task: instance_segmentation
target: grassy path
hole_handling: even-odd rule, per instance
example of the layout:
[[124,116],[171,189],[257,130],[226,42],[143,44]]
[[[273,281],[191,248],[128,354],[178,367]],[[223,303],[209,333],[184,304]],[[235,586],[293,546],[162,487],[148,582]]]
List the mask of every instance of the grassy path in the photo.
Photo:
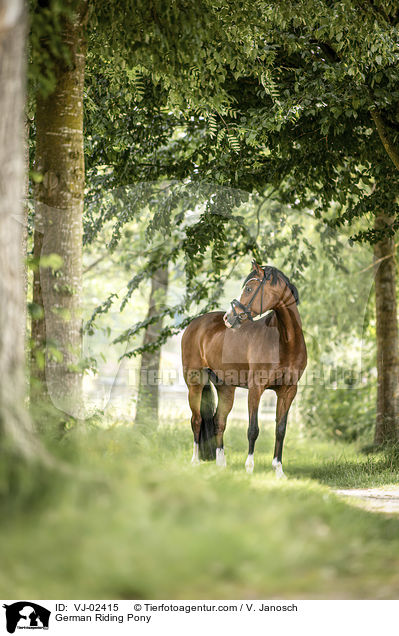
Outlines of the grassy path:
[[382,515],[354,506],[349,498],[333,491],[353,489],[398,488],[398,464],[384,456],[363,457],[355,447],[307,440],[291,429],[287,436],[284,467],[288,480],[275,480],[271,466],[272,430],[263,430],[257,444],[254,475],[247,475],[244,468],[247,441],[244,427],[232,424],[226,435],[227,469],[221,470],[206,462],[195,468],[190,465],[192,438],[187,425],[161,429],[153,439],[138,438],[128,426],[93,431],[79,439],[72,435],[65,443],[65,452],[93,473],[93,481],[60,478],[47,482],[25,478],[23,496],[3,498],[0,532],[0,596],[6,598],[263,598],[399,598],[399,517]]

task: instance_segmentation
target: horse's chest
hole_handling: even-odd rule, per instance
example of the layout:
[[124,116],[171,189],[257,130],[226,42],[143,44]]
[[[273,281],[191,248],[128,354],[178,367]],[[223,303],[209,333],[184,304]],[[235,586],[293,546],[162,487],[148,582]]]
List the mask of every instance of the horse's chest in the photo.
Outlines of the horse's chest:
[[248,348],[248,360],[253,364],[261,363],[259,364],[277,365],[280,363],[284,354],[284,349],[282,345],[279,330],[275,327],[268,327],[263,330],[262,337],[255,338],[250,344]]

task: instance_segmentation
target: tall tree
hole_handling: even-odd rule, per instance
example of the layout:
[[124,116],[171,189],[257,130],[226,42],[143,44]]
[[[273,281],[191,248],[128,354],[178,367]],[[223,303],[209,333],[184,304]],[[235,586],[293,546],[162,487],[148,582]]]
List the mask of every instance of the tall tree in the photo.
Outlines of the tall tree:
[[[399,438],[399,363],[398,328],[396,290],[396,273],[395,242],[394,237],[385,236],[374,245],[375,273],[375,290],[377,354],[377,417],[375,433],[375,441],[376,445],[396,442]],[[375,215],[375,229],[378,231],[393,223],[393,218],[382,210]]]
[[[142,344],[148,348],[142,353],[141,360],[138,397],[137,401],[136,416],[136,423],[140,425],[144,422],[147,428],[156,429],[158,425],[159,409],[159,377],[161,353],[160,348],[153,349],[162,331],[163,321],[160,316],[156,322],[150,322],[146,328]],[[151,279],[151,287],[147,317],[149,321],[159,314],[165,304],[168,284],[168,268],[164,266],[159,268],[152,272]]]
[[25,411],[25,387],[24,330],[21,319],[24,312],[24,295],[23,254],[21,248],[21,236],[23,229],[20,219],[23,213],[22,202],[24,191],[24,107],[26,68],[25,57],[25,33],[26,29],[24,4],[22,0],[0,0],[0,299],[0,372],[1,376],[0,389],[0,453],[11,451],[30,457],[35,453],[32,441],[29,420]]
[[[36,128],[36,171],[41,174],[43,180],[36,186],[35,233],[34,255],[43,262],[34,279],[34,304],[43,307],[44,317],[37,322],[33,319],[32,332],[35,348],[46,344],[46,357],[45,362],[47,386],[52,400],[56,407],[74,416],[79,416],[81,404],[81,385],[82,375],[80,369],[81,345],[82,228],[84,189],[83,118],[83,98],[85,59],[85,25],[87,14],[87,0],[69,3],[71,14],[62,16],[62,41],[67,53],[64,59],[60,58],[54,70],[55,80],[54,90],[48,96],[38,95],[35,120]],[[43,377],[38,368],[38,375]]]

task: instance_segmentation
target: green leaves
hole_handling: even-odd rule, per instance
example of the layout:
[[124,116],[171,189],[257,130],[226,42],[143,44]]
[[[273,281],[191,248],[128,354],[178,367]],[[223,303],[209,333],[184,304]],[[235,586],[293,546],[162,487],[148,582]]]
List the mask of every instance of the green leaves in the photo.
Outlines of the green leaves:
[[234,152],[238,153],[240,150],[240,143],[237,137],[234,133],[228,133],[227,136],[228,141],[231,148]]
[[216,115],[212,113],[208,116],[208,120],[207,121],[209,134],[211,138],[215,137],[217,133],[217,126]]
[[[299,275],[312,260],[312,244],[306,240],[300,223],[292,225],[290,237],[276,235],[266,221],[265,207],[255,216],[247,192],[274,191],[280,206],[311,210],[312,216],[330,223],[355,223],[355,239],[374,240],[368,226],[376,200],[369,198],[372,183],[390,184],[397,191],[397,176],[374,129],[369,110],[373,104],[379,107],[390,135],[396,140],[399,96],[398,33],[395,10],[383,0],[376,6],[350,2],[328,3],[317,0],[248,3],[201,0],[193,5],[182,0],[145,2],[140,0],[132,13],[127,0],[117,3],[94,2],[89,31],[86,121],[86,155],[89,190],[85,218],[85,242],[95,241],[106,226],[113,225],[108,249],[115,250],[130,222],[141,223],[145,264],[136,267],[119,306],[124,309],[155,263],[170,259],[184,269],[186,277],[185,301],[171,308],[161,339],[173,332],[175,316],[204,310],[227,266],[251,254],[266,261],[278,250]],[[319,232],[329,258],[334,258],[327,227],[320,224]],[[173,246],[160,251],[155,258],[147,248],[168,237]],[[106,312],[117,298],[112,294],[98,310]],[[137,325],[125,337],[135,337],[145,325]],[[243,216],[240,208],[246,196],[249,207]],[[251,231],[238,217],[251,218]],[[222,197],[218,186],[226,188]]]
[[[133,98],[137,103],[141,102],[145,94],[146,87],[142,69],[135,67],[126,71],[128,77],[131,82],[131,85],[133,93]],[[129,98],[127,97],[127,98],[129,102]]]
[[45,96],[49,95],[55,88],[57,64],[69,64],[71,59],[70,52],[62,36],[62,32],[65,27],[65,23],[72,19],[78,0],[63,2],[59,0],[49,0],[45,3],[35,0],[30,0],[29,5],[30,20],[28,77],[30,90]]

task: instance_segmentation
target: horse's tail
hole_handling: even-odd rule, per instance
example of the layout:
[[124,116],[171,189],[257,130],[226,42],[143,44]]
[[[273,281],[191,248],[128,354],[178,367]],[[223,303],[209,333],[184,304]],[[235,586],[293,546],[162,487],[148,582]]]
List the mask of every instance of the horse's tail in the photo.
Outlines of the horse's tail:
[[200,410],[202,420],[201,423],[199,438],[199,448],[200,458],[203,460],[214,460],[216,457],[216,445],[214,416],[216,411],[216,403],[212,387],[209,381],[204,387],[203,387]]

